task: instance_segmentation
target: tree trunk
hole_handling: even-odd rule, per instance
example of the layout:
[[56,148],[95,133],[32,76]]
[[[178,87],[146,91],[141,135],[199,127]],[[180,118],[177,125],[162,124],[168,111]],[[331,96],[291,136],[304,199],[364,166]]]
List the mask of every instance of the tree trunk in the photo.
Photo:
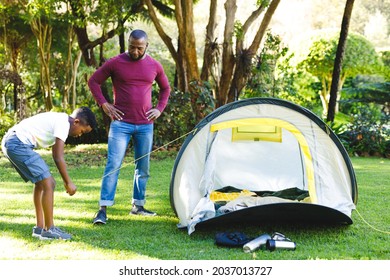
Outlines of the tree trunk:
[[177,51],[173,46],[171,38],[165,32],[157,16],[151,0],[144,0],[144,2],[147,6],[149,15],[157,31],[164,42],[165,43],[175,62],[176,68],[177,87],[180,92],[190,92],[193,109],[197,120],[201,119],[203,116],[202,110],[203,106],[199,106],[198,102],[199,92],[201,84],[197,60],[196,46],[194,30],[193,13],[193,0],[174,0],[175,10],[175,17],[179,35],[178,36],[178,44]]
[[[13,72],[17,73],[18,75],[18,66],[17,62],[20,50],[19,48],[12,48],[11,51],[11,63]],[[16,112],[18,108],[18,86],[15,82],[13,85],[13,97],[14,105],[13,103],[14,111]]]
[[[79,47],[85,62],[87,66],[98,68],[99,66],[95,57],[94,48],[99,45],[102,46],[104,42],[113,37],[114,37],[118,28],[122,28],[119,23],[117,27],[113,29],[108,32],[103,32],[102,36],[94,41],[90,41],[88,35],[87,31],[86,26],[80,26],[74,25],[73,27],[77,37]],[[86,17],[83,11],[82,3],[78,1],[68,1],[69,5],[70,5],[73,16],[78,19],[82,22],[84,22]],[[102,109],[101,109],[104,125],[106,129],[107,135],[111,119],[106,115]],[[103,83],[102,88],[102,93],[108,102],[112,102],[108,92],[107,88]],[[123,24],[127,20],[131,13],[129,10],[126,16],[122,20]],[[73,106],[75,106],[76,95],[74,97],[73,102]],[[86,80],[89,78],[85,76]],[[102,57],[102,54],[99,55]]]
[[123,29],[123,28],[125,21],[121,20],[119,20],[118,23],[118,27],[120,27],[122,31],[120,33],[118,36],[119,42],[120,53],[124,53],[126,51],[125,40],[125,35]]
[[349,26],[353,8],[354,0],[347,0],[345,6],[343,18],[341,26],[340,36],[338,46],[334,63],[334,67],[332,77],[332,82],[330,90],[330,97],[328,106],[327,121],[329,122],[333,122],[335,117],[338,92],[340,88],[339,83],[340,77],[342,70],[342,63],[345,51],[346,43],[348,34]]
[[[237,0],[226,0],[225,5],[226,16],[221,55],[219,52],[219,47],[214,34],[216,26],[216,18],[217,0],[210,1],[210,13],[209,20],[206,31],[206,40],[204,54],[204,60],[201,75],[199,74],[196,56],[196,52],[195,37],[193,31],[193,1],[189,0],[174,0],[176,20],[179,34],[178,38],[179,42],[177,51],[173,46],[170,38],[164,31],[157,17],[152,4],[152,0],[143,0],[147,6],[149,15],[157,31],[164,42],[167,46],[176,64],[178,87],[180,91],[191,93],[194,110],[198,119],[202,114],[201,110],[205,106],[198,106],[199,91],[202,87],[202,81],[208,81],[211,75],[215,83],[215,94],[216,106],[219,107],[236,98],[245,84],[248,71],[248,64],[240,64],[236,67],[236,60],[233,47],[233,42],[235,27],[237,4]],[[248,52],[242,49],[244,37],[237,39],[236,46],[236,56],[241,59],[243,54],[255,54],[272,16],[278,5],[281,0],[272,0],[269,6],[257,35]],[[247,20],[243,27],[244,34],[249,29],[251,25],[267,6],[267,4],[262,4]],[[218,62],[221,61],[221,71],[219,68]],[[232,94],[229,95],[229,89]]]
[[215,30],[217,25],[216,20],[218,1],[217,0],[213,1],[210,1],[209,20],[206,28],[206,32],[205,45],[203,59],[203,64],[200,78],[203,81],[207,81],[209,80],[212,68],[216,63],[216,57],[218,56],[219,48],[215,36]]
[[72,26],[69,26],[67,33],[68,37],[68,46],[66,63],[65,76],[64,94],[63,95],[62,102],[63,108],[67,108],[69,104],[70,97],[70,93],[72,88],[73,80],[73,69],[74,69],[72,64],[72,48],[73,44],[74,34]]
[[193,0],[175,0],[176,10],[177,12],[180,8],[181,12],[176,13],[176,17],[179,30],[180,37],[179,39],[181,48],[180,49],[183,58],[186,60],[188,69],[187,74],[187,79],[189,82],[194,81],[198,81],[200,77],[199,74],[199,70],[197,61],[196,44],[194,29],[193,14]]
[[[232,102],[238,99],[238,97],[245,85],[250,75],[252,64],[252,60],[254,56],[258,50],[260,46],[261,41],[266,33],[269,24],[281,0],[273,0],[270,4],[264,15],[263,19],[259,28],[251,45],[247,50],[242,49],[237,49],[236,54],[236,65],[234,74],[228,94],[227,102]],[[261,6],[258,10],[253,13],[251,17],[249,17],[247,22],[252,21],[252,17],[260,14],[264,7]],[[244,26],[245,28],[249,28],[249,24]],[[242,46],[242,44],[237,44],[237,46]],[[247,29],[242,30],[246,32]]]
[[75,26],[72,28],[74,28],[77,38],[79,47],[82,52],[82,56],[84,59],[86,65],[89,66],[97,68],[98,65],[94,54],[94,49],[89,47],[90,45],[90,41],[88,37],[87,31],[85,27],[79,27]]
[[49,24],[44,22],[39,18],[33,19],[30,23],[32,31],[37,39],[39,56],[40,60],[40,85],[42,93],[44,96],[45,107],[46,111],[50,111],[53,107],[51,90],[50,59],[50,55],[52,35],[52,28]]
[[224,37],[222,58],[222,62],[221,79],[219,85],[219,90],[216,94],[216,107],[220,107],[228,102],[227,94],[231,81],[235,65],[235,59],[233,51],[233,42],[232,40],[234,32],[235,15],[237,9],[236,0],[227,0],[225,3],[226,16],[226,20],[224,32]]
[[82,52],[80,50],[77,54],[76,58],[73,63],[72,68],[73,68],[72,75],[71,83],[72,85],[72,111],[75,110],[76,106],[77,94],[76,88],[77,84],[77,78],[78,68],[81,61],[82,56]]
[[322,78],[321,85],[322,83],[322,88],[319,93],[320,93],[320,98],[323,108],[323,113],[322,113],[324,117],[326,116],[328,111],[329,97],[329,89],[328,85],[329,83],[326,78]]
[[[26,115],[26,106],[25,89],[23,85],[22,79],[20,77],[19,72],[18,61],[20,52],[30,40],[31,36],[35,36],[30,32],[9,32],[7,28],[8,28],[6,23],[3,27],[4,29],[4,46],[6,51],[5,56],[10,57],[10,61],[12,68],[12,77],[15,77],[9,80],[13,85],[13,108],[17,115],[19,120],[24,119]],[[6,109],[6,103],[5,96],[0,95],[1,100],[2,99],[2,104]],[[31,28],[31,25],[26,25],[27,26]],[[1,111],[3,108],[0,108],[0,113]]]

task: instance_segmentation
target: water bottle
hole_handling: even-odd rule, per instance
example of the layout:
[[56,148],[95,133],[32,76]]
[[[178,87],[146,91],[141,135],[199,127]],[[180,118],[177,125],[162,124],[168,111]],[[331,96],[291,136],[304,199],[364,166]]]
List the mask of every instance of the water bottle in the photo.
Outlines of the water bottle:
[[271,236],[268,234],[264,234],[243,245],[243,248],[244,252],[248,253],[252,252],[256,250],[262,246],[266,245],[267,241],[267,240],[271,239]]

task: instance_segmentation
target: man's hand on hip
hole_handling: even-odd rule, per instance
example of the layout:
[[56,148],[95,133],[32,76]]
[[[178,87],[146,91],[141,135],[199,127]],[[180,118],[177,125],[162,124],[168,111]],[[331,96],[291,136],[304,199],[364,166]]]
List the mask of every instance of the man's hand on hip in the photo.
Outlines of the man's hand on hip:
[[125,114],[114,106],[114,105],[107,102],[103,104],[102,103],[102,107],[104,111],[111,119],[112,120],[122,120],[122,116]]

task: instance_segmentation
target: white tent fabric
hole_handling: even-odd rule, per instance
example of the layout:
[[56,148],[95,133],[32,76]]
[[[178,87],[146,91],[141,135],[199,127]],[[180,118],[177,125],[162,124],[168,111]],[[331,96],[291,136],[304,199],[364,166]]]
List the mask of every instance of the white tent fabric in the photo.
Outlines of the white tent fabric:
[[[198,205],[203,198],[207,198],[213,190],[217,190],[227,186],[232,186],[238,189],[254,191],[279,191],[284,189],[293,188],[309,191],[311,202],[333,208],[350,217],[351,211],[355,208],[353,191],[356,185],[352,167],[346,158],[340,144],[336,146],[338,140],[330,129],[310,112],[303,108],[282,100],[256,98],[250,101],[241,101],[242,106],[227,106],[210,117],[208,122],[207,117],[183,146],[176,161],[171,183],[171,203],[180,221],[179,227],[186,227],[190,224],[194,231],[193,217],[197,216],[195,209],[202,209]],[[232,126],[246,124],[244,120],[254,123],[272,123],[281,128],[282,142],[263,141],[232,141]]]

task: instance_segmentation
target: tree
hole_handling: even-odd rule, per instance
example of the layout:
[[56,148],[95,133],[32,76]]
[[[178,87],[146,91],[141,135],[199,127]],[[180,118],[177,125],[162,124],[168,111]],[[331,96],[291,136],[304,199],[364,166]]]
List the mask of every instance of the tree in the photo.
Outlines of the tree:
[[[252,14],[246,21],[240,31],[240,36],[237,36],[236,45],[234,72],[233,76],[230,81],[230,87],[227,93],[227,102],[231,102],[238,99],[238,97],[248,78],[252,67],[252,61],[258,50],[261,42],[266,33],[270,21],[280,2],[280,0],[275,0],[271,1],[262,1],[258,9],[252,13]],[[248,48],[244,48],[244,41],[247,32],[255,20],[266,8],[262,21],[252,42]],[[225,98],[225,93],[223,90],[220,94],[220,99]],[[223,85],[228,81],[222,81]],[[225,43],[228,38],[225,38]]]
[[336,105],[338,97],[338,93],[340,89],[339,84],[340,77],[342,65],[348,33],[350,19],[352,14],[354,0],[347,0],[346,5],[344,10],[344,14],[342,22],[340,34],[339,41],[337,48],[333,71],[330,91],[330,95],[328,108],[327,121],[329,122],[333,122],[335,117],[336,109]]
[[31,29],[37,40],[39,58],[40,60],[40,87],[43,94],[44,95],[45,107],[48,112],[53,108],[52,94],[51,76],[50,65],[51,54],[52,34],[52,23],[55,19],[55,12],[57,4],[54,0],[34,0],[25,4],[26,10],[26,15],[30,24]]
[[[67,0],[72,15],[71,24],[76,35],[79,48],[85,63],[88,67],[98,68],[104,61],[103,48],[103,44],[108,40],[119,34],[123,37],[124,29],[123,27],[125,22],[131,17],[134,11],[126,6],[125,7],[123,1],[104,1],[97,3],[97,5],[91,5],[90,0]],[[100,23],[102,30],[102,35],[94,40],[91,40],[87,30],[87,27],[90,22]],[[110,118],[101,110],[103,121],[107,134],[109,128]],[[111,99],[105,84],[102,87],[102,92],[106,99],[106,100],[110,101]],[[100,46],[100,61],[98,62],[95,55],[95,48]],[[74,65],[74,69],[76,70],[77,63],[81,57],[78,56]],[[92,13],[88,15],[88,9],[92,9]],[[109,25],[111,29],[107,31]],[[125,13],[121,12],[123,11],[128,11]],[[123,39],[119,41],[123,43]],[[123,50],[123,46],[121,46],[121,50]],[[103,5],[102,7],[98,5]]]
[[[322,103],[324,116],[327,116],[330,93],[330,89],[337,45],[338,45],[339,34],[332,33],[326,32],[328,33],[322,33],[318,36],[314,38],[309,49],[309,54],[298,64],[298,68],[302,68],[314,76],[317,77],[321,84],[320,97]],[[375,67],[381,64],[379,57],[371,43],[366,39],[363,36],[352,33],[347,36],[347,39],[345,53],[340,74],[340,81],[339,88],[341,88],[347,77],[353,77],[359,74],[369,74],[374,72]]]
[[[196,106],[198,94],[196,91],[196,87],[200,82],[200,77],[197,60],[196,45],[194,31],[193,0],[175,0],[173,1],[175,8],[175,17],[179,35],[178,36],[178,46],[176,50],[172,42],[172,38],[166,33],[157,16],[157,14],[151,0],[145,0],[149,15],[159,35],[167,47],[176,65],[177,77],[177,84],[175,85],[181,92],[191,92],[192,96],[191,100],[194,107],[194,110],[197,120],[203,117],[201,110]],[[191,82],[193,82],[195,86],[191,88]]]
[[[16,6],[6,6],[1,10],[1,14],[3,22],[3,28],[0,29],[0,36],[5,45],[6,51],[6,57],[10,57],[10,62],[13,74],[10,76],[15,78],[8,79],[9,75],[2,75],[2,77],[7,77],[7,80],[12,81],[13,85],[13,108],[16,112],[20,106],[24,106],[18,102],[20,101],[25,101],[24,96],[21,96],[22,92],[20,89],[23,83],[20,77],[18,61],[22,50],[33,37],[33,34],[29,25],[25,23],[23,19],[18,14],[20,7]],[[19,117],[25,113],[19,111]],[[9,73],[9,71],[3,71],[3,73]]]
[[[215,89],[216,107],[221,106],[236,99],[244,86],[251,68],[252,63],[252,59],[258,50],[261,42],[265,34],[271,19],[280,1],[280,0],[257,1],[258,5],[257,7],[242,25],[236,21],[236,15],[237,5],[236,0],[227,0],[224,5],[226,13],[225,25],[222,46],[222,51],[217,39],[216,31],[216,11],[218,0],[210,1],[210,14],[206,31],[205,50],[203,55],[204,59],[202,70],[200,75],[198,68],[195,37],[193,31],[193,0],[178,0],[172,1],[175,9],[179,46],[175,48],[170,37],[163,28],[152,5],[152,0],[143,0],[148,8],[149,15],[157,31],[169,50],[175,62],[179,81],[177,85],[179,90],[183,92],[191,91],[193,104],[199,104],[198,99],[199,93],[195,90],[212,76]],[[248,49],[243,45],[248,31],[263,13],[263,18],[252,42],[250,43]],[[200,110],[203,106],[195,106],[194,109],[197,119],[203,118],[203,114]],[[191,88],[191,84],[197,86]]]

